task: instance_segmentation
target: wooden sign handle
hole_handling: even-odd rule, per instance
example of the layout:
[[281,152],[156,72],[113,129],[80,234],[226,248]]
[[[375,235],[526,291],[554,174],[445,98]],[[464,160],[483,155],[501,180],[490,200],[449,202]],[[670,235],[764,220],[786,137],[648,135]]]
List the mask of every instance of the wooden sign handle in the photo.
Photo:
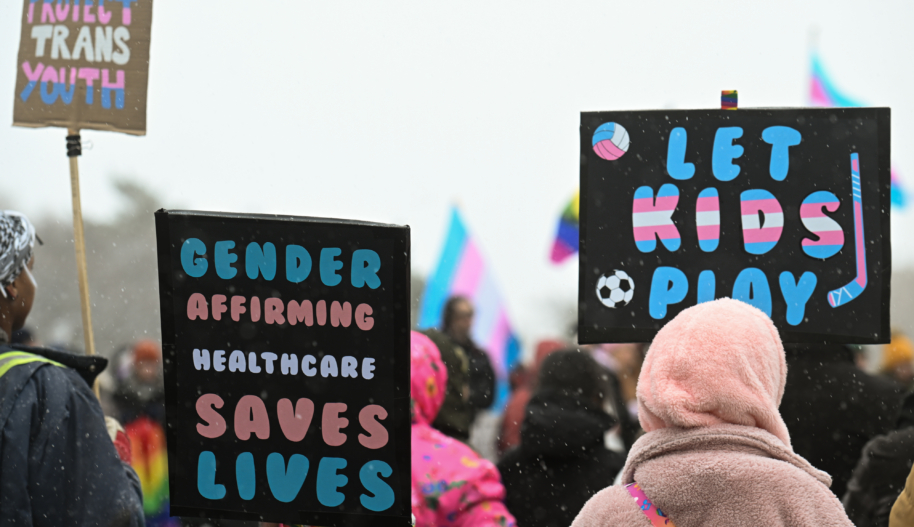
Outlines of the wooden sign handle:
[[[75,255],[77,267],[82,319],[86,354],[90,356],[95,355],[94,337],[92,328],[90,300],[86,256],[84,230],[81,206],[79,180],[78,157],[81,153],[81,148],[78,129],[68,129],[67,145],[69,161],[73,218]],[[99,386],[97,378],[93,387],[97,398],[99,395]]]

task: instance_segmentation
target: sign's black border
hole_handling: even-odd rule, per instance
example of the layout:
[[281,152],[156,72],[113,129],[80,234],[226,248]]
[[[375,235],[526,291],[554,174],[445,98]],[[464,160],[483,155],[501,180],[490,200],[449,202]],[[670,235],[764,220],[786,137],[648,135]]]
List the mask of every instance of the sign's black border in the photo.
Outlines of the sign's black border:
[[[588,267],[586,242],[587,236],[586,220],[579,223],[578,337],[578,341],[583,344],[640,342],[651,342],[659,330],[644,328],[609,328],[589,327],[584,324],[585,294],[590,294],[584,282]],[[882,344],[888,343],[890,338],[891,256],[891,215],[886,212],[880,225],[880,234],[886,242],[882,244],[882,255],[884,279],[888,285],[883,290],[881,302],[884,315],[880,329],[884,339],[841,335],[808,334],[804,335],[785,333],[781,335],[784,342],[797,343]],[[886,107],[860,108],[801,108],[756,108],[735,110],[742,113],[761,113],[767,115],[781,111],[818,114],[830,112],[853,113],[861,118],[877,120],[878,154],[880,161],[880,180],[890,182],[890,165],[891,109]],[[583,198],[588,194],[587,159],[583,152],[592,147],[590,137],[584,137],[583,130],[586,117],[599,114],[642,113],[700,112],[705,113],[720,112],[725,115],[731,115],[734,110],[695,109],[691,110],[634,110],[595,112],[581,112],[579,129],[580,141],[580,209],[579,218],[587,218],[588,200]],[[888,207],[891,202],[891,186],[883,183],[880,187],[880,201]]]
[[[409,406],[410,388],[410,261],[410,227],[351,220],[264,214],[250,214],[160,209],[154,213],[157,239],[157,256],[165,384],[170,387],[176,383],[175,361],[176,355],[172,271],[170,217],[191,216],[262,221],[282,221],[360,226],[383,227],[399,231],[399,235],[393,236],[395,268],[406,270],[393,285],[394,297],[404,304],[394,306],[394,323],[398,330],[396,335],[395,384],[400,392],[394,397],[396,406],[392,416],[394,429],[407,430],[411,427]],[[378,526],[403,527],[411,525],[410,487],[411,461],[411,434],[398,439],[396,454],[400,468],[408,477],[400,477],[399,502],[403,509],[392,514],[377,515],[299,511],[299,518],[276,518],[267,511],[263,514],[229,511],[216,508],[202,509],[172,506],[170,511],[173,516],[198,517],[311,524],[332,527]],[[176,428],[171,416],[176,415],[177,403],[175,390],[165,390],[166,432],[169,473],[176,473],[177,456],[173,449],[176,442]],[[170,500],[174,503],[175,486],[170,486]]]

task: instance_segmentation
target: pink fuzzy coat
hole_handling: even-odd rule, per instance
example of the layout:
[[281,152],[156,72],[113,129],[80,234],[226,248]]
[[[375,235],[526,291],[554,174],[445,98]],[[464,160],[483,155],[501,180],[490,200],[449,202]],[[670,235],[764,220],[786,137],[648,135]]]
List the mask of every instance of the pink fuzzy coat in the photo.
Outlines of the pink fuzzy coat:
[[515,521],[504,505],[505,491],[498,471],[492,463],[482,458],[466,445],[443,434],[430,426],[443,403],[447,381],[447,370],[434,343],[426,336],[416,332],[411,333],[411,380],[412,440],[411,451],[412,473],[412,510],[416,520],[416,527],[515,527]]
[[[830,476],[816,469],[791,450],[789,434],[778,411],[786,380],[786,363],[783,347],[775,327],[764,313],[742,302],[723,299],[686,309],[660,330],[646,357],[637,387],[640,422],[647,433],[634,444],[622,473],[622,485],[638,482],[648,497],[679,527],[716,526],[852,526],[837,498],[829,490]],[[599,492],[584,506],[572,527],[648,526],[652,525],[623,486],[613,486]]]

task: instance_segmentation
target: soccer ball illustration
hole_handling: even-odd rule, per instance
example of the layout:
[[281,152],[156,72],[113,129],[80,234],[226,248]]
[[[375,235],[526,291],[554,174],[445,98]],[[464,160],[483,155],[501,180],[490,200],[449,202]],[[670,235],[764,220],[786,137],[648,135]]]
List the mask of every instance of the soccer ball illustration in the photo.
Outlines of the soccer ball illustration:
[[596,285],[596,293],[598,298],[602,304],[610,308],[615,308],[617,304],[624,301],[626,306],[632,300],[635,286],[633,279],[625,272],[620,270],[614,270],[614,273],[608,276],[600,276]]

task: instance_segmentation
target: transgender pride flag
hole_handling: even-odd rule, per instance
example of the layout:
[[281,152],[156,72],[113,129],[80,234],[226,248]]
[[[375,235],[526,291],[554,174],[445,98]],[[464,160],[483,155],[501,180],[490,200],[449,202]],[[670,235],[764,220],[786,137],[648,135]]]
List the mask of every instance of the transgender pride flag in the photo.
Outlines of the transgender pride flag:
[[472,239],[457,209],[453,208],[444,247],[437,267],[428,280],[421,304],[418,325],[423,329],[440,326],[444,304],[450,296],[459,295],[469,298],[475,309],[472,337],[478,346],[487,351],[497,376],[497,388],[496,399],[493,409],[500,410],[505,403],[508,393],[507,375],[520,357],[520,344],[511,327],[504,303],[499,295],[491,269],[486,266],[476,244]]
[[[810,89],[810,101],[813,106],[826,107],[857,107],[866,106],[859,101],[848,97],[837,89],[832,80],[826,73],[819,57],[814,53],[812,57],[812,71]],[[903,208],[906,204],[906,194],[902,188],[900,179],[894,167],[891,168],[891,204]]]

